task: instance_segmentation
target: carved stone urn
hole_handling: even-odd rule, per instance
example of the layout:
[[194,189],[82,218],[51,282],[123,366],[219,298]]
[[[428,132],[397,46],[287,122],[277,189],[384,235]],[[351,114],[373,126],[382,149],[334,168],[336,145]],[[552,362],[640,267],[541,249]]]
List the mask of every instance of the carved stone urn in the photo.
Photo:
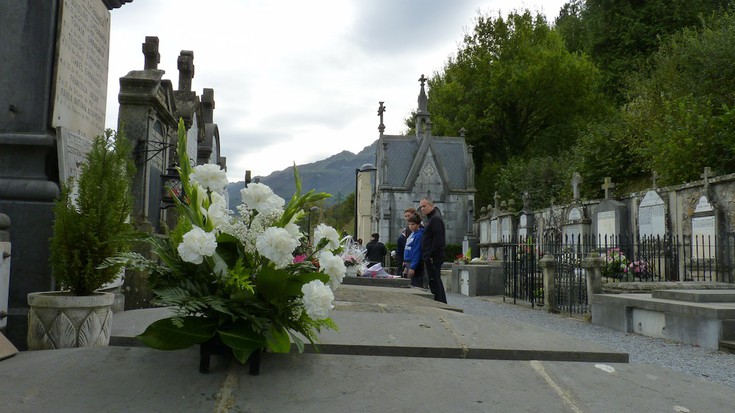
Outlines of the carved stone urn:
[[95,346],[108,346],[110,337],[112,314],[111,307],[114,301],[114,293],[99,292],[89,296],[76,296],[61,292],[35,292],[28,294],[27,299],[29,305],[27,343],[29,350],[56,349]]

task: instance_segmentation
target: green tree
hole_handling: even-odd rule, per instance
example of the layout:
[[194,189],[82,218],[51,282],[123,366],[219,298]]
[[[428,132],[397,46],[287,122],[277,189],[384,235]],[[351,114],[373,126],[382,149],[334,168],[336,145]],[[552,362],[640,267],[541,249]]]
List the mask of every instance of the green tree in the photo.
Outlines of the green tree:
[[640,76],[631,81],[630,102],[624,109],[623,116],[637,141],[636,146],[641,156],[648,160],[650,167],[660,175],[662,184],[675,184],[698,179],[704,166],[709,166],[717,173],[735,172],[735,64],[735,14],[731,11],[711,17],[701,29],[686,29],[670,38],[653,57],[650,76]]
[[[436,135],[454,135],[463,127],[467,129],[466,140],[473,146],[477,171],[478,198],[481,205],[492,201],[488,196],[497,188],[496,179],[501,168],[514,157],[528,158],[554,156],[574,144],[582,126],[599,114],[607,106],[599,90],[599,71],[582,55],[567,51],[561,36],[549,27],[544,17],[527,11],[510,13],[506,18],[494,18],[479,14],[473,32],[467,34],[455,58],[450,58],[441,73],[436,73],[429,82],[429,110],[432,114],[433,129]],[[500,194],[506,197],[518,194]]]
[[587,44],[584,50],[605,74],[605,90],[620,103],[624,102],[623,91],[626,77],[644,67],[647,63],[649,58],[658,48],[662,39],[686,27],[695,27],[701,24],[701,16],[726,7],[731,0],[586,0],[582,13],[583,26],[588,32],[586,36]]

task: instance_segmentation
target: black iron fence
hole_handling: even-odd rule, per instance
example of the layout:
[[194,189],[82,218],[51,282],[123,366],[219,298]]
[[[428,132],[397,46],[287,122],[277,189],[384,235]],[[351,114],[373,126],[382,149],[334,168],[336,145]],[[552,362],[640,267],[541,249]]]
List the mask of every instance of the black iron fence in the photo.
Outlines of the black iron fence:
[[667,236],[663,237],[649,237],[569,236],[551,235],[539,240],[529,237],[502,242],[502,254],[505,278],[505,296],[513,299],[514,304],[517,300],[529,302],[532,306],[544,305],[543,278],[538,261],[544,254],[551,254],[555,261],[555,281],[556,307],[558,311],[576,314],[588,312],[588,302],[586,288],[586,273],[581,261],[590,254],[599,254],[603,259],[602,273],[603,283],[668,281],[735,282],[733,264],[735,260],[735,235],[731,234],[727,236],[715,237],[694,236],[688,237]]

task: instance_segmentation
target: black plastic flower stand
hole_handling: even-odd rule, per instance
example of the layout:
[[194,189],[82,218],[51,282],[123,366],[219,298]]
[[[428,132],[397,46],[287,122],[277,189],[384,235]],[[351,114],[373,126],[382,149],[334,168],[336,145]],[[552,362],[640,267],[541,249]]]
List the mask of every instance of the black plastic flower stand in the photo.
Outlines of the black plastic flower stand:
[[[210,369],[211,355],[219,355],[227,358],[228,360],[232,358],[232,349],[223,343],[217,336],[205,342],[200,344],[200,358],[199,369],[200,373],[205,374],[209,373]],[[262,349],[257,349],[252,352],[247,361],[250,375],[259,375]]]

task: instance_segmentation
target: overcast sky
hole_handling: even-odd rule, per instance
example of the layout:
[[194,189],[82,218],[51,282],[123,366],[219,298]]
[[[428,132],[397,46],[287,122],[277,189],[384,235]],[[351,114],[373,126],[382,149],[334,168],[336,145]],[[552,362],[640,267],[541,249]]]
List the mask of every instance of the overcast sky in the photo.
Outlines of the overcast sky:
[[147,36],[158,36],[161,59],[159,66],[176,89],[178,83],[177,58],[181,50],[194,50],[195,74],[191,89],[201,95],[203,88],[213,88],[215,100],[214,120],[219,127],[223,156],[227,157],[228,177],[231,182],[243,180],[246,169],[263,176],[292,165],[318,161],[345,150],[357,153],[378,138],[378,101],[384,101],[387,108],[384,118],[387,134],[405,133],[404,120],[417,105],[420,74],[431,76],[442,69],[448,57],[456,52],[464,34],[473,28],[478,12],[505,16],[512,10],[528,9],[542,12],[551,24],[566,0],[315,0],[209,0],[135,0],[112,12],[109,79],[106,127],[117,129],[119,79],[130,71],[143,69],[142,44]]

